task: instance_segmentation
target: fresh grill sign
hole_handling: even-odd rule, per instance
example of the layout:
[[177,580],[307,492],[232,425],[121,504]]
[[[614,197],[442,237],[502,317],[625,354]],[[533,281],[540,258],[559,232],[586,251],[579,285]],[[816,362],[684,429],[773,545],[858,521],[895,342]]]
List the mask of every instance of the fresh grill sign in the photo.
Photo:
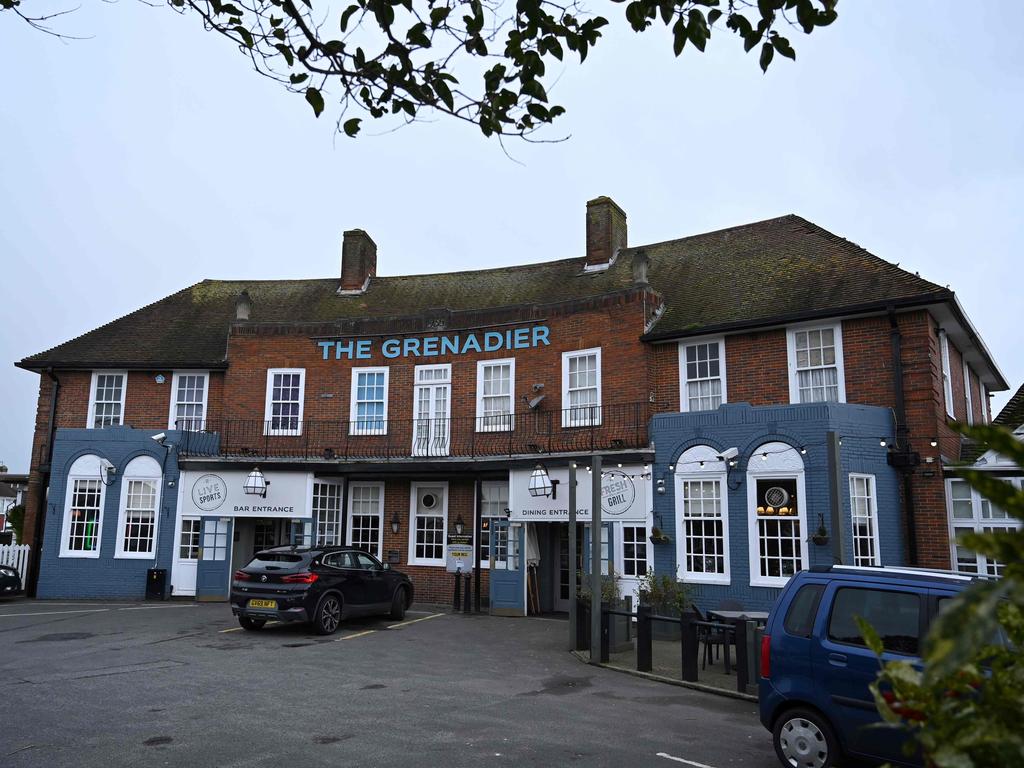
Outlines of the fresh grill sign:
[[416,358],[534,348],[550,345],[550,329],[544,325],[511,329],[453,334],[418,338],[350,338],[315,342],[322,352],[322,360],[371,359],[377,351],[386,359],[412,357]]

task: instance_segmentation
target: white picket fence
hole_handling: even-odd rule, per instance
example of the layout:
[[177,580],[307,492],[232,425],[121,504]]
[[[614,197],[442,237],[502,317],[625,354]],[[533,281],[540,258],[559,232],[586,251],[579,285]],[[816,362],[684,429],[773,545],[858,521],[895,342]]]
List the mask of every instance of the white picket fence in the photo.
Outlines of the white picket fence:
[[12,566],[18,569],[24,582],[28,569],[29,561],[31,549],[31,545],[0,545],[0,565],[5,565]]

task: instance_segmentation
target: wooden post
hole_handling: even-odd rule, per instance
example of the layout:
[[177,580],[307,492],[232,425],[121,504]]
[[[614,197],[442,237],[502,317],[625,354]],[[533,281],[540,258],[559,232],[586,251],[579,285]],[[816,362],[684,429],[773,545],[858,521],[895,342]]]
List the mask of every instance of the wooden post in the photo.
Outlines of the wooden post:
[[600,663],[601,612],[601,596],[602,592],[601,575],[601,478],[602,462],[600,456],[593,455],[592,462],[591,541],[591,572],[590,576],[591,596],[591,627],[590,662],[595,664]]

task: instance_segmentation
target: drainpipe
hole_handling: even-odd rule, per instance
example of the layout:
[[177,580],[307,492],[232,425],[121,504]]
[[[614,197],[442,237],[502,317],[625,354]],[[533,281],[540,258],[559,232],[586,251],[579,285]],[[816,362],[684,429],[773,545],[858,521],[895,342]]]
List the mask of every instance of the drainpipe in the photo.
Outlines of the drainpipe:
[[53,381],[53,388],[49,410],[47,436],[47,449],[45,461],[40,467],[42,477],[38,492],[37,512],[33,540],[33,549],[26,586],[26,592],[29,597],[35,598],[39,575],[45,520],[48,512],[47,493],[50,478],[56,425],[55,417],[60,388],[60,381],[54,374],[52,368],[48,368],[43,371]]
[[[902,359],[902,336],[894,309],[890,308],[888,312],[890,327],[894,387],[896,428],[896,451],[908,457],[911,453],[909,444],[906,417]],[[916,522],[912,482],[913,463],[908,460],[901,468],[903,476],[904,505],[908,540],[907,545],[908,560],[912,566],[917,564]]]

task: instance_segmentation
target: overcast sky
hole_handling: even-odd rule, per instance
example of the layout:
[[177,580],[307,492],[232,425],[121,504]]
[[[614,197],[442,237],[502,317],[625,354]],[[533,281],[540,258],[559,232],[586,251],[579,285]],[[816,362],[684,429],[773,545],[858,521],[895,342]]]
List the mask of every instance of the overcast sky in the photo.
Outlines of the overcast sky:
[[[0,314],[0,395],[0,459],[14,471],[27,471],[38,377],[10,365],[204,278],[300,278],[338,275],[342,230],[363,227],[377,242],[380,274],[459,270],[583,255],[585,201],[601,194],[613,197],[628,213],[630,245],[650,243],[795,212],[895,263],[955,290],[1014,388],[1024,379],[1019,284],[1024,245],[1022,131],[1024,2],[955,3],[840,3],[840,20],[809,37],[795,33],[798,62],[777,59],[766,76],[724,29],[716,33],[705,56],[688,49],[677,61],[662,27],[639,36],[624,30],[601,42],[583,67],[567,66],[551,96],[569,112],[552,136],[572,134],[565,143],[533,146],[510,142],[514,162],[470,126],[437,120],[375,137],[372,122],[357,141],[335,136],[328,114],[316,121],[304,100],[253,74],[242,56],[221,38],[202,32],[197,20],[130,0],[82,7],[62,28],[93,39],[63,44],[0,14],[0,261],[4,283]],[[591,2],[601,13],[622,15],[625,5]]]

